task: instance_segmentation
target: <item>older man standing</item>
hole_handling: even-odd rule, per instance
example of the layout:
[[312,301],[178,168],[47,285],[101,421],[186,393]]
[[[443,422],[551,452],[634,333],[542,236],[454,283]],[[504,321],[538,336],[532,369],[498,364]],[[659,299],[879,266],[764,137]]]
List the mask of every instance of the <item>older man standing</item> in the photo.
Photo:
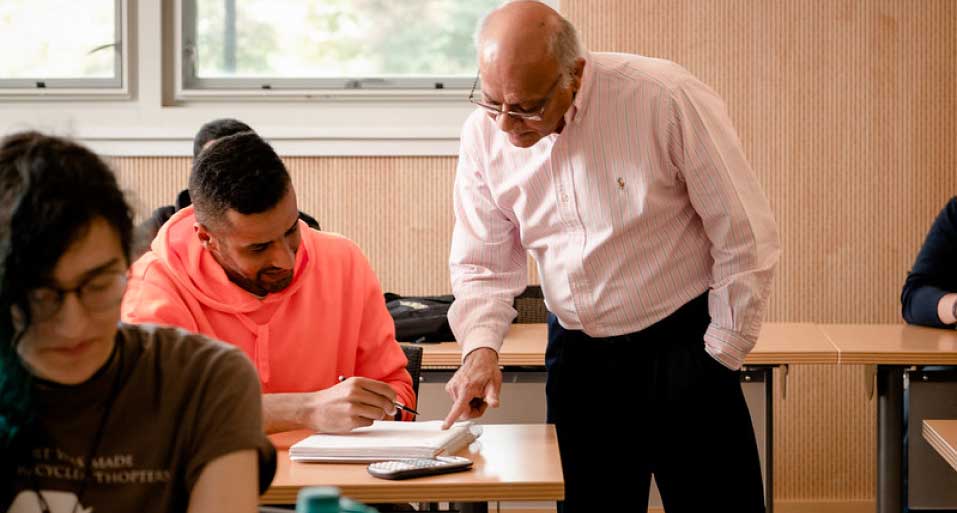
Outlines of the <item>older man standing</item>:
[[574,27],[546,4],[519,0],[500,7],[482,20],[477,39],[481,89],[471,96],[477,108],[464,125],[454,194],[456,219],[450,261],[455,302],[449,318],[466,357],[446,388],[455,402],[445,422],[481,415],[487,406],[498,406],[501,380],[497,352],[515,314],[511,301],[526,285],[526,250],[537,262],[550,315],[546,389],[549,421],[556,425],[566,481],[564,512],[646,510],[650,476],[654,475],[667,511],[764,511],[757,445],[736,372],[758,337],[780,248],[767,200],[748,164],[720,97],[684,69],[671,62],[634,55],[583,52]]

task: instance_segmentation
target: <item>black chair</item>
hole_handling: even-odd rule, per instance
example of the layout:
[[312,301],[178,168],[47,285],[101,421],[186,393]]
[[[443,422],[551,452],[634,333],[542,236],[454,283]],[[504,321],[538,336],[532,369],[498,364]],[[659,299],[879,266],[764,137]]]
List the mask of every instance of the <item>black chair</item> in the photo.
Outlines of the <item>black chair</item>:
[[421,372],[423,353],[423,349],[421,346],[406,344],[400,344],[407,358],[408,362],[406,368],[412,379],[412,385],[415,396],[418,397],[418,391]]

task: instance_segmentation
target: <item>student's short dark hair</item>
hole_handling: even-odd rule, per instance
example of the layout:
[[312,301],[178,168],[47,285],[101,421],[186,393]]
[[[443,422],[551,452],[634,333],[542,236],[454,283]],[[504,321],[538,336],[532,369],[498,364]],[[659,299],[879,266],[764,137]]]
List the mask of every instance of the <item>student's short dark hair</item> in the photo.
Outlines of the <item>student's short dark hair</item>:
[[[23,433],[33,414],[29,396],[30,376],[18,358],[16,351],[17,340],[31,320],[27,300],[28,290],[48,283],[58,261],[74,242],[83,237],[95,219],[102,218],[115,230],[128,264],[133,233],[133,214],[113,174],[106,163],[85,147],[71,141],[34,132],[21,132],[0,140],[0,453],[9,446],[13,438]],[[12,306],[17,306],[24,317],[24,326],[14,329],[11,313]]]
[[194,160],[201,153],[208,142],[242,132],[253,132],[252,128],[246,124],[238,120],[231,118],[223,118],[210,121],[204,124],[195,135],[193,142],[193,154]]
[[243,132],[219,139],[215,144],[203,151],[194,162],[189,181],[189,193],[195,208],[197,221],[208,226],[215,226],[223,221],[228,210],[234,210],[243,215],[257,214],[275,208],[291,188],[291,180],[285,165],[269,144],[253,132]]

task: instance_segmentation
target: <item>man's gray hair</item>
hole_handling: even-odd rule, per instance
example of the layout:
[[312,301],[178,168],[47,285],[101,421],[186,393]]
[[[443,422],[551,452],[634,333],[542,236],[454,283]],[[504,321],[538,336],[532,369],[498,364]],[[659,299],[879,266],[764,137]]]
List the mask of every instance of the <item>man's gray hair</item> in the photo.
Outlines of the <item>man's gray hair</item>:
[[[557,60],[560,66],[566,70],[574,67],[577,60],[583,56],[584,52],[576,27],[563,16],[558,15],[559,23],[558,29],[552,35],[549,45],[549,51]],[[489,19],[496,9],[484,15],[479,21],[474,36],[474,42],[476,50],[480,49],[483,35]],[[521,0],[509,0],[501,4],[503,6]]]
[[556,57],[561,66],[567,69],[574,67],[577,60],[583,56],[583,50],[577,30],[573,24],[564,17],[560,15],[559,20],[559,29],[550,43],[550,49]]

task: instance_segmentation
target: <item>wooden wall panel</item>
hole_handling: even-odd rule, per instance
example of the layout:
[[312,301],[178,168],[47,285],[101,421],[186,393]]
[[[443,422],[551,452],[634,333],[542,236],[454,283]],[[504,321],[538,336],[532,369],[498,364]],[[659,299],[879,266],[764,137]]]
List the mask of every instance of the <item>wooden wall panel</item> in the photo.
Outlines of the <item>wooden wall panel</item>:
[[[784,249],[769,312],[770,320],[832,322],[898,322],[900,286],[932,219],[950,196],[957,194],[957,2],[950,0],[562,0],[562,11],[578,26],[589,49],[634,52],[671,59],[682,64],[723,95],[758,177],[765,187],[778,220]],[[407,294],[448,291],[447,251],[452,224],[451,191],[455,158],[398,158],[288,158],[302,209],[315,215],[326,229],[343,233],[364,248],[386,289]],[[875,465],[874,402],[867,402],[862,367],[797,366],[790,369],[787,399],[776,395],[776,497],[788,501],[873,500]],[[141,212],[169,203],[186,182],[188,158],[118,158],[113,160],[127,189],[135,190]]]
[[[447,293],[450,289],[447,261],[453,221],[452,206],[452,185],[456,159],[451,157],[417,158],[310,158],[295,157],[284,159],[292,176],[300,209],[316,217],[323,230],[338,232],[357,242],[369,258],[385,289],[406,295]],[[114,158],[113,163],[141,218],[159,205],[172,204],[178,191],[186,187],[190,162],[189,158]]]
[[[904,277],[934,216],[957,188],[957,2],[950,0],[562,0],[562,11],[576,24],[590,50],[630,52],[676,60],[714,88],[724,98],[757,175],[766,188],[780,228],[784,248],[769,313],[771,320],[834,322],[899,322],[899,293]],[[862,368],[792,367],[788,399],[776,402],[776,495],[783,500],[866,500],[874,498],[875,445],[874,404],[865,400]]]
[[455,158],[339,158],[319,159],[297,158],[287,159],[298,190],[303,190],[301,204],[304,210],[317,215],[323,228],[344,234],[358,243],[365,251],[381,279],[384,289],[404,294],[424,294],[447,293],[450,289],[448,266],[448,254],[453,222],[452,203],[452,184],[455,168]]

